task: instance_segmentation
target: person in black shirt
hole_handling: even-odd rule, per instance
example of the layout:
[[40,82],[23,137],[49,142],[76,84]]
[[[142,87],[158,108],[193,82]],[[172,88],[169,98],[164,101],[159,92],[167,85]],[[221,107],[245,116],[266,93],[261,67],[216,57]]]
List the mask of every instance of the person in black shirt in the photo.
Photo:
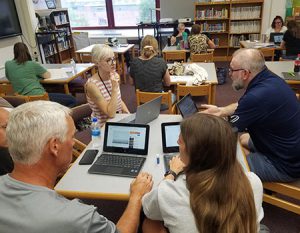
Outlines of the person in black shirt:
[[285,33],[283,39],[281,43],[281,47],[282,49],[286,49],[286,55],[282,57],[285,59],[296,59],[298,54],[300,54],[300,24],[295,21],[296,20],[292,20],[287,23],[287,27],[288,29]]
[[8,151],[8,147],[6,139],[6,128],[8,120],[9,112],[3,108],[0,108],[0,175],[3,175],[9,173],[13,170],[14,165],[10,155]]

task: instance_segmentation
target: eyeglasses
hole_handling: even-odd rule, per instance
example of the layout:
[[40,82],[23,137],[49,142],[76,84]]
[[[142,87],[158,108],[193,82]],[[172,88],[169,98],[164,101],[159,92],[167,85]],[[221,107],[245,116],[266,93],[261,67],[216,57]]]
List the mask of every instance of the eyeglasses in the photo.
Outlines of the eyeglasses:
[[281,21],[277,21],[277,22],[274,23],[276,24],[281,24],[282,22]]
[[106,62],[110,65],[114,64],[115,62],[116,64],[116,60],[115,57],[110,58],[106,59]]
[[233,72],[237,71],[246,70],[241,68],[242,69],[235,69],[229,68],[229,73],[233,73]]
[[5,125],[0,125],[0,128],[6,129],[7,128],[7,124],[3,124]]

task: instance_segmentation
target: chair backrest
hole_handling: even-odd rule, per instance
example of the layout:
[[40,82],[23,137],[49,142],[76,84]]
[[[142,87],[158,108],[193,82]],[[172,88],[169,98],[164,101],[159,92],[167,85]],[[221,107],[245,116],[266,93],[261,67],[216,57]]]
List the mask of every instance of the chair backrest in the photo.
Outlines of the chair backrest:
[[10,103],[13,107],[16,107],[27,102],[26,100],[28,99],[23,97],[25,96],[19,96],[5,95],[7,96],[3,96],[3,100],[4,99]]
[[49,102],[49,97],[47,92],[46,91],[44,95],[37,95],[27,96],[28,100],[28,102],[39,100],[48,100]]
[[74,121],[75,125],[76,124],[80,121],[87,117],[90,117],[92,112],[91,108],[90,108],[89,104],[85,103],[87,104],[82,104],[78,106],[72,108],[72,117]]
[[74,158],[80,157],[78,156],[83,152],[87,145],[78,140],[74,138],[73,153],[72,153]]
[[136,91],[136,96],[137,104],[138,106],[143,103],[147,102],[160,96],[162,96],[162,104],[166,104],[168,107],[168,113],[170,114],[174,113],[172,111],[172,93],[170,90],[167,92],[143,92],[138,89]]
[[181,98],[182,97],[188,94],[191,94],[191,96],[207,96],[207,100],[208,104],[212,104],[211,88],[211,84],[206,84],[198,86],[187,86],[179,84],[177,84],[177,100],[178,102]]
[[213,62],[213,51],[211,52],[204,53],[198,54],[191,54],[190,58],[191,60],[191,62]]
[[300,215],[300,180],[299,178],[296,182],[288,183],[265,182],[263,184],[264,189],[270,191],[264,193],[263,198],[264,202],[265,202],[295,213],[299,215]]
[[170,61],[181,61],[186,62],[186,51],[182,50],[180,50],[176,51],[168,52],[164,53],[164,58],[167,62]]
[[274,61],[275,49],[271,48],[261,48],[260,50],[265,58],[266,59],[273,61]]
[[12,85],[8,83],[1,83],[0,86],[0,96],[11,95],[15,94],[14,93],[14,91]]

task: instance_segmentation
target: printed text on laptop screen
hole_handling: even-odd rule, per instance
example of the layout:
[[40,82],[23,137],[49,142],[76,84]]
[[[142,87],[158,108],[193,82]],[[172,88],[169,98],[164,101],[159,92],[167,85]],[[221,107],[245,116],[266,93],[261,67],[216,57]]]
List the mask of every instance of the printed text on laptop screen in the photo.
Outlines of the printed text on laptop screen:
[[166,126],[165,130],[166,134],[166,147],[174,147],[178,146],[178,145],[177,141],[180,133],[180,125],[169,125],[171,126]]
[[107,139],[107,146],[110,147],[130,148],[137,149],[144,149],[145,147],[146,132],[146,128],[132,127],[114,126],[110,125],[108,130]]

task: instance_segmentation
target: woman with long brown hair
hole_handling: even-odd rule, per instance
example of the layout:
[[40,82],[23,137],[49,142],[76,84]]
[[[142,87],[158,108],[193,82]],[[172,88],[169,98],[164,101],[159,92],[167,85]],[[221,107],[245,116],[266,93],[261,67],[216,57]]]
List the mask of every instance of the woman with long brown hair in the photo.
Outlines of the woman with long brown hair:
[[285,33],[283,39],[281,43],[281,48],[286,50],[286,54],[282,57],[285,59],[296,59],[298,54],[300,54],[300,23],[294,20],[292,20],[287,23],[287,27],[288,29]]
[[170,163],[170,172],[166,173],[165,179],[154,189],[143,197],[143,208],[145,215],[149,218],[144,221],[143,229],[144,233],[151,232],[164,232],[162,222],[154,221],[153,220],[163,221],[164,226],[172,233],[188,232],[191,233],[195,232],[205,233],[209,232],[218,233],[257,233],[259,230],[259,223],[263,216],[262,203],[262,184],[258,177],[253,173],[244,171],[236,157],[236,146],[237,138],[228,122],[221,118],[215,116],[203,114],[195,114],[181,123],[181,132],[178,141],[180,151],[180,155],[172,159]]

